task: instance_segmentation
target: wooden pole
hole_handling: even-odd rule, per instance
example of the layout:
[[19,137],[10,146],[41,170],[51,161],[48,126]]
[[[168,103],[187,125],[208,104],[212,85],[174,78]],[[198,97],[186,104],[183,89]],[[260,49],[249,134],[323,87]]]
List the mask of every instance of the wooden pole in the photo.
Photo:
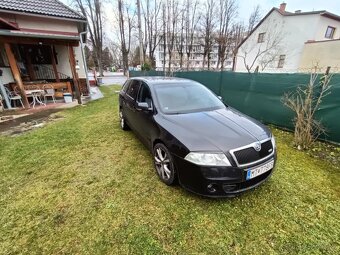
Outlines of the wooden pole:
[[20,75],[20,72],[17,65],[15,57],[12,51],[11,47],[9,43],[4,43],[6,53],[10,66],[12,73],[17,85],[18,85],[20,92],[25,108],[29,108],[29,103],[26,95],[25,92],[24,86]]
[[78,104],[82,104],[81,99],[81,97],[79,89],[79,85],[77,77],[77,73],[75,68],[76,64],[73,48],[71,45],[68,45],[69,54],[69,58],[70,66],[72,74],[74,85],[75,90],[76,94],[76,97],[78,101]]
[[51,56],[52,64],[56,80],[56,82],[60,82],[59,73],[58,73],[56,64],[54,51],[53,49],[53,45],[51,45]]

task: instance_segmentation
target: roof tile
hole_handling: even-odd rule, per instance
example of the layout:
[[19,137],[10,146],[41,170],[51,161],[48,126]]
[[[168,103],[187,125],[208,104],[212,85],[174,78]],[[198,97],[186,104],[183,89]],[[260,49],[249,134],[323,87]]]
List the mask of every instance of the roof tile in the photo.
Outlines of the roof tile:
[[82,15],[57,0],[23,0],[25,1],[19,0],[0,0],[0,9],[6,10],[10,10],[29,13],[40,14],[50,16],[61,17],[75,19],[86,20]]

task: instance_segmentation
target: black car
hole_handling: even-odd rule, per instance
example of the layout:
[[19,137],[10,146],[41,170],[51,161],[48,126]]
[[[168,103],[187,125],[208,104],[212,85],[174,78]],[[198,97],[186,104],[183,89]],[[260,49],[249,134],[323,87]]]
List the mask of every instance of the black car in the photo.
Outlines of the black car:
[[185,189],[201,195],[212,197],[234,196],[244,191],[254,188],[266,180],[271,174],[275,166],[276,158],[276,150],[274,137],[266,126],[226,105],[212,92],[200,83],[187,79],[160,77],[141,77],[129,79],[125,84],[119,94],[119,111],[121,128],[127,131],[130,127],[146,146],[152,151],[156,170],[159,177],[165,184],[170,185],[177,180]]

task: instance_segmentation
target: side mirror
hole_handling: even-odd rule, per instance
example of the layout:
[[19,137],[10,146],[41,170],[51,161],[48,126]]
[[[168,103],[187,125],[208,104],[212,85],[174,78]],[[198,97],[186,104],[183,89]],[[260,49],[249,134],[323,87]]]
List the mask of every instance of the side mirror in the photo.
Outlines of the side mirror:
[[139,110],[152,111],[152,107],[148,107],[150,106],[145,102],[138,102],[137,105],[137,107]]

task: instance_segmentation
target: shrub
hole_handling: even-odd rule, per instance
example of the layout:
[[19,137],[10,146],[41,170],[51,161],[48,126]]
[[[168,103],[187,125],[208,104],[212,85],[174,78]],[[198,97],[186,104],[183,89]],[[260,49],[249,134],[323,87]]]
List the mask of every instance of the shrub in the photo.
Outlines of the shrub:
[[319,108],[323,98],[330,94],[330,88],[331,90],[330,82],[332,75],[327,73],[323,75],[318,74],[315,69],[315,71],[311,73],[309,83],[304,86],[300,86],[293,92],[284,94],[282,102],[295,113],[294,122],[294,142],[298,149],[308,149],[312,144],[325,130],[320,120],[315,120],[315,114]]

